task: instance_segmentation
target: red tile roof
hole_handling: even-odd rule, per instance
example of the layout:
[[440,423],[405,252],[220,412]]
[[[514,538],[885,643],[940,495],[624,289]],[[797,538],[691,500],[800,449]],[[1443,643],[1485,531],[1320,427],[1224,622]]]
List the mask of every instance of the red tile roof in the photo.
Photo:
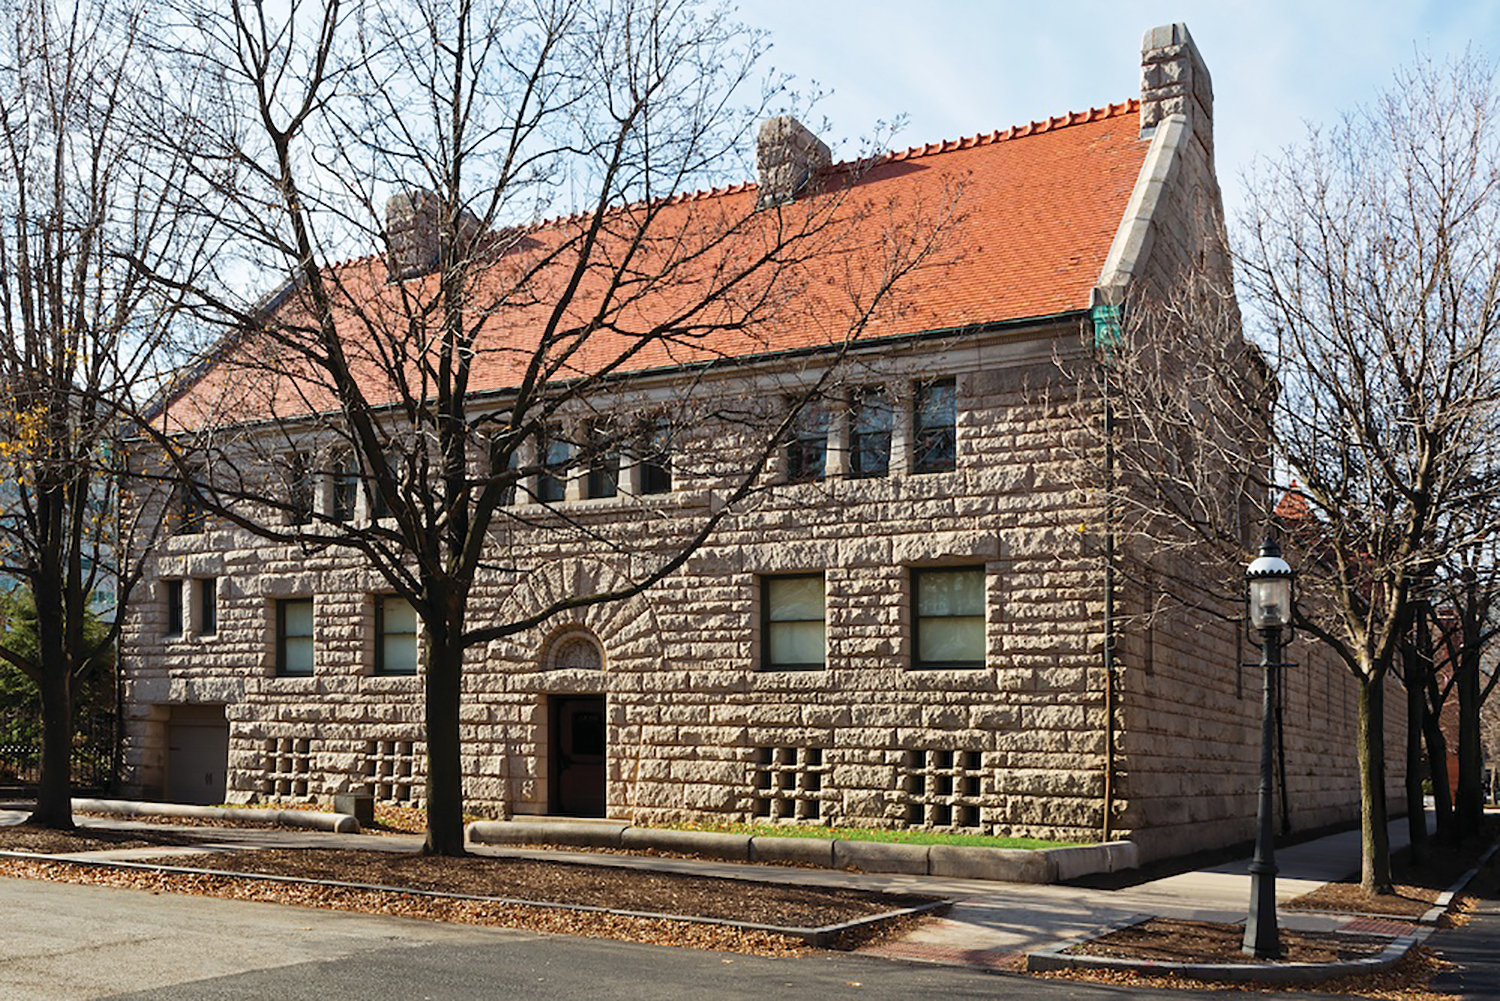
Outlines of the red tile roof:
[[[701,252],[675,283],[655,283],[640,275],[641,295],[610,314],[609,328],[591,333],[561,365],[559,378],[604,369],[626,372],[838,344],[847,338],[849,299],[868,295],[877,274],[883,236],[892,223],[954,203],[959,216],[937,261],[915,272],[858,335],[864,339],[1050,316],[1086,308],[1149,146],[1138,137],[1138,102],[1133,100],[999,131],[893,152],[875,162],[832,167],[830,188],[854,180],[840,213],[855,224],[836,245],[808,244],[815,253],[786,263],[780,285],[759,278],[694,311],[703,288],[726,270],[770,248],[778,221],[805,219],[827,195],[808,196],[779,211],[754,212],[758,186],[746,183],[618,210],[622,234],[643,212],[657,211],[648,231],[665,250],[650,249],[638,264],[648,268],[679,256],[684,241]],[[577,216],[500,235],[512,244],[475,282],[475,304],[496,303],[477,345],[471,390],[504,389],[518,382],[569,268],[559,267],[531,276],[520,297],[511,286],[538,258],[577,237],[587,218]],[[262,360],[287,353],[246,341],[227,346],[172,405],[170,423],[196,425],[212,410],[246,417],[305,412],[334,405],[325,387],[266,378]],[[329,268],[344,297],[340,326],[347,351],[364,357],[371,373],[379,370],[374,355],[403,339],[370,332],[397,327],[410,346],[401,298],[430,296],[436,285],[431,276],[388,284],[382,257],[372,255]],[[598,272],[591,274],[564,325],[586,323],[605,285]],[[670,317],[683,320],[680,334],[665,338],[637,338]],[[624,237],[601,243],[603,261],[617,256]],[[279,309],[281,317],[297,316],[295,297]],[[746,327],[737,322],[752,311],[764,317]]]

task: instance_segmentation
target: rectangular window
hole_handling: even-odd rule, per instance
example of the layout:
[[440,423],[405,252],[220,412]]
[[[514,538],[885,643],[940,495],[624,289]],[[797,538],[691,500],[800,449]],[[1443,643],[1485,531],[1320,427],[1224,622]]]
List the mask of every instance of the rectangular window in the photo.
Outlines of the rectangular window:
[[198,581],[198,634],[203,636],[214,635],[217,630],[217,578],[205,578]]
[[375,606],[375,673],[390,675],[410,675],[417,673],[417,645],[418,619],[414,608],[407,599],[397,596],[377,596]]
[[197,499],[190,484],[199,482],[202,472],[191,468],[185,472],[185,479],[176,485],[176,505],[178,517],[177,530],[178,534],[194,534],[202,531],[204,527],[204,512]]
[[912,571],[914,590],[915,655],[914,666],[921,668],[983,668],[985,661],[985,570],[981,567],[917,570]]
[[314,504],[313,482],[307,455],[301,452],[293,452],[287,457],[285,470],[287,505],[287,517],[290,523],[296,525],[306,524],[311,520]]
[[587,497],[592,498],[609,498],[617,496],[619,479],[620,456],[616,439],[608,423],[599,422],[590,426],[588,434],[589,446],[589,463],[587,481]]
[[312,676],[314,663],[314,603],[312,598],[278,600],[276,607],[276,636],[277,640],[276,659],[276,670],[279,675],[292,676]]
[[888,475],[890,466],[890,449],[894,415],[889,399],[881,387],[872,387],[861,391],[855,399],[850,420],[850,474],[856,477],[876,477]]
[[671,464],[671,429],[665,420],[654,420],[647,425],[640,438],[639,478],[641,494],[662,494],[671,492],[673,487]]
[[543,469],[537,478],[537,498],[543,503],[554,503],[564,501],[566,494],[566,482],[567,468],[571,454],[571,445],[562,435],[561,428],[553,426],[545,429],[538,451]]
[[168,580],[164,582],[166,603],[166,622],[165,635],[169,637],[182,636],[184,629],[184,580]]
[[506,442],[497,440],[491,442],[489,459],[491,477],[500,481],[500,496],[499,505],[510,506],[516,503],[519,475],[515,472],[519,467],[519,451],[512,447],[508,453],[505,448]]
[[344,452],[336,458],[332,467],[331,500],[330,516],[336,521],[342,523],[351,522],[355,516],[358,487],[357,466],[352,455]]
[[762,578],[764,665],[767,669],[816,669],[826,665],[825,592],[823,574]]
[[829,421],[827,411],[808,403],[802,410],[795,421],[787,448],[787,481],[794,482],[821,479],[825,474]]
[[[369,486],[371,494],[370,498],[371,518],[380,519],[390,516],[390,507],[381,489],[379,478],[372,476]],[[402,485],[399,460],[397,456],[388,453],[381,457],[388,485],[399,491]]]
[[954,470],[956,463],[956,384],[950,379],[919,386],[916,398],[914,417],[914,444],[913,467],[915,473],[934,473]]

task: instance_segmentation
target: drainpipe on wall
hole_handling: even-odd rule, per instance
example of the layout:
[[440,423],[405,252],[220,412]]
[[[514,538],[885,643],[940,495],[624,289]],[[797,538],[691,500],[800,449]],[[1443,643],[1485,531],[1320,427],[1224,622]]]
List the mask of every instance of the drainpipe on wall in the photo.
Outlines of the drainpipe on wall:
[[1106,381],[1105,400],[1105,459],[1106,499],[1105,509],[1104,630],[1103,661],[1104,679],[1105,754],[1102,835],[1103,842],[1113,840],[1113,812],[1115,768],[1115,687],[1114,683],[1116,650],[1115,609],[1115,544],[1113,483],[1115,462],[1113,439],[1113,414]]
[[[1116,770],[1115,745],[1115,673],[1117,640],[1115,617],[1116,566],[1115,503],[1113,494],[1115,469],[1113,408],[1107,371],[1103,383],[1105,446],[1104,456],[1105,526],[1104,604],[1102,664],[1103,670],[1104,759],[1101,840],[1113,840],[1113,812]],[[1122,336],[1120,305],[1106,297],[1097,296],[1091,315],[1093,326],[1093,345],[1096,362],[1103,371],[1108,352],[1118,344]]]

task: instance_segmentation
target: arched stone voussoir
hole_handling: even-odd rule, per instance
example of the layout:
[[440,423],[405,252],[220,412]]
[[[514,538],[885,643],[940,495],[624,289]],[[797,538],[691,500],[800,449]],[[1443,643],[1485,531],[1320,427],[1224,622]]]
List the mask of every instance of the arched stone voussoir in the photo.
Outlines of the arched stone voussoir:
[[[562,611],[537,626],[490,644],[489,662],[502,670],[530,672],[548,668],[544,661],[549,640],[570,629],[590,632],[602,646],[605,673],[655,670],[662,666],[661,632],[653,605],[645,592],[626,598]],[[575,557],[543,563],[516,584],[500,607],[499,621],[512,621],[539,613],[557,601],[581,595],[599,594],[630,587],[630,580],[605,561],[590,557]]]

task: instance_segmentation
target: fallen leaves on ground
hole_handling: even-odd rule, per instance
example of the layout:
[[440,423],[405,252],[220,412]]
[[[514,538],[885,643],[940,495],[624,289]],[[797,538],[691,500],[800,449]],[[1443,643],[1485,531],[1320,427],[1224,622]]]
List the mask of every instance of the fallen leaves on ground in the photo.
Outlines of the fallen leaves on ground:
[[[1086,941],[1068,950],[1072,954],[1182,963],[1222,963],[1251,964],[1263,962],[1243,953],[1242,944],[1245,931],[1243,925],[1167,918],[1152,918]],[[1287,963],[1301,962],[1325,963],[1371,956],[1380,953],[1391,939],[1384,937],[1296,931],[1280,929],[1283,954],[1276,962]]]
[[626,940],[666,946],[717,950],[764,956],[797,956],[812,952],[798,939],[783,935],[667,920],[520,906],[479,901],[257,880],[221,875],[175,874],[136,869],[118,869],[45,861],[8,858],[0,860],[0,876],[138,889],[158,893],[179,893],[507,928],[524,931]]
[[[1284,984],[1213,982],[1212,989],[1219,991],[1260,992],[1303,992],[1372,999],[1376,1001],[1461,1001],[1454,995],[1429,991],[1428,985],[1434,976],[1453,965],[1441,959],[1429,949],[1417,945],[1397,966],[1380,973],[1334,978],[1318,982]],[[1031,974],[1045,979],[1063,979],[1148,989],[1173,989],[1202,991],[1206,981],[1175,975],[1145,975],[1127,971],[1107,970],[1066,970]]]
[[343,849],[300,848],[256,850],[219,855],[153,859],[152,863],[398,887],[438,892],[501,897],[794,927],[820,927],[930,902],[932,897],[878,893],[847,888],[802,886],[597,865],[512,858],[426,856],[418,853]]

